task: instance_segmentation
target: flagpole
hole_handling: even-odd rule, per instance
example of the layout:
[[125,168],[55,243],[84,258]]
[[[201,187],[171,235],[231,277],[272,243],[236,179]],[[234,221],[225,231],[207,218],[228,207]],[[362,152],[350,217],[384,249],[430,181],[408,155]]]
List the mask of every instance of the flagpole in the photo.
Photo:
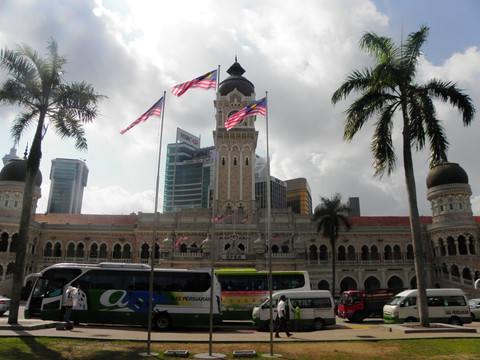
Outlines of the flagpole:
[[[214,188],[213,193],[212,216],[213,221],[212,224],[212,236],[211,243],[212,241],[211,252],[210,277],[211,277],[210,300],[210,308],[209,331],[209,357],[215,358],[212,353],[213,335],[213,324],[214,284],[215,274],[214,270],[215,256],[215,232],[216,204],[218,188],[217,182],[217,178],[218,151],[217,147],[218,133],[218,121],[219,113],[218,109],[219,103],[219,97],[220,69],[220,65],[218,65],[217,73],[216,86],[216,97],[215,136],[213,168],[214,168]],[[215,354],[221,356],[222,358],[221,354]]]
[[157,233],[158,221],[158,202],[159,190],[160,174],[161,152],[162,146],[163,130],[165,107],[165,102],[166,92],[164,91],[162,108],[161,119],[161,126],[159,143],[158,158],[156,181],[155,203],[154,206],[154,219],[152,240],[151,253],[151,267],[150,271],[149,292],[149,301],[148,324],[148,330],[147,351],[146,356],[156,356],[159,354],[150,352],[151,346],[151,339],[153,302],[153,287],[154,277],[155,255],[155,249]]

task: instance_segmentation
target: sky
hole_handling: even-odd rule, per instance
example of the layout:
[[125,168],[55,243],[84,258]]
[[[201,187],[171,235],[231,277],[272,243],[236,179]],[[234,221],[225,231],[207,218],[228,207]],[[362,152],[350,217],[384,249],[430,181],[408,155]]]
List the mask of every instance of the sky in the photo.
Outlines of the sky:
[[[351,71],[373,65],[373,60],[358,47],[359,40],[366,31],[393,38],[397,44],[424,25],[431,28],[418,69],[416,82],[420,83],[436,78],[453,81],[470,96],[478,112],[480,108],[480,2],[475,0],[206,0],[147,1],[141,0],[0,0],[0,48],[14,49],[18,44],[26,43],[44,55],[49,38],[58,41],[60,54],[67,58],[64,81],[85,81],[93,85],[97,92],[109,98],[99,105],[100,115],[85,127],[89,151],[76,151],[73,139],[61,139],[50,129],[43,140],[41,167],[43,179],[37,213],[46,212],[50,185],[51,160],[57,158],[83,159],[90,170],[83,201],[82,214],[125,214],[154,211],[157,164],[160,155],[160,188],[158,210],[162,210],[166,144],[175,142],[177,126],[201,138],[201,147],[213,145],[215,91],[192,89],[179,98],[169,93],[172,87],[220,67],[220,82],[228,76],[226,72],[236,59],[246,71],[244,76],[254,84],[257,100],[268,93],[268,130],[271,175],[283,180],[305,177],[311,187],[313,206],[319,205],[322,198],[339,192],[345,202],[350,197],[359,197],[362,216],[408,216],[408,205],[401,151],[401,125],[395,121],[394,142],[399,167],[392,176],[375,177],[370,146],[374,121],[369,122],[350,143],[343,140],[344,112],[355,96],[332,106],[331,96]],[[450,162],[458,163],[469,175],[474,215],[480,215],[480,168],[478,164],[480,119],[478,113],[471,126],[464,128],[459,111],[443,103],[436,103],[438,116],[445,128],[450,145],[448,156]],[[414,162],[419,211],[422,216],[431,216],[430,205],[426,198],[426,180],[429,170],[428,151],[415,152]],[[0,110],[0,158],[14,145],[9,130],[20,108],[1,105]],[[162,143],[159,147],[161,118],[153,117],[122,135],[120,131],[140,116],[165,93],[166,97]],[[257,115],[256,127],[259,132],[257,155],[266,156],[266,120]],[[25,133],[16,147],[20,157],[33,138],[33,130]],[[0,71],[0,82],[6,81],[6,74]]]

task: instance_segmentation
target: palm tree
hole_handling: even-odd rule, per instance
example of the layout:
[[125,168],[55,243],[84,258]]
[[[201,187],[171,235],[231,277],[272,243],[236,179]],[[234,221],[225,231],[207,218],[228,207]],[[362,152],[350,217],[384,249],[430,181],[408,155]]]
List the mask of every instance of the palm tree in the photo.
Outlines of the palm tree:
[[357,91],[361,94],[345,112],[346,118],[344,132],[344,140],[351,141],[355,135],[370,118],[377,119],[371,147],[374,159],[375,175],[381,178],[386,172],[389,176],[396,169],[396,158],[392,138],[394,115],[400,112],[403,128],[403,153],[404,171],[408,196],[411,230],[414,252],[417,286],[419,293],[420,321],[422,326],[429,327],[424,270],[424,253],[422,244],[411,146],[415,146],[417,151],[423,149],[428,138],[430,145],[430,167],[447,160],[448,142],[441,121],[437,118],[433,98],[438,99],[458,108],[463,115],[463,125],[468,126],[473,119],[475,112],[470,97],[458,89],[455,83],[433,79],[424,84],[419,84],[415,82],[418,61],[421,56],[421,48],[427,39],[429,28],[421,25],[420,30],[409,35],[405,43],[398,48],[390,38],[382,37],[374,33],[365,33],[360,40],[360,47],[376,60],[375,66],[361,71],[356,70],[349,74],[346,80],[332,95],[332,103],[335,104],[344,99],[352,92]]
[[26,163],[26,176],[19,230],[19,242],[16,252],[15,268],[13,277],[12,298],[11,308],[9,312],[9,324],[16,324],[18,320],[18,310],[20,299],[20,294],[24,273],[25,257],[31,216],[33,211],[32,204],[34,189],[34,181],[39,169],[41,157],[41,144],[49,126],[53,127],[54,131],[63,138],[68,137],[74,138],[76,148],[86,151],[87,145],[83,124],[91,121],[98,115],[97,104],[104,96],[97,94],[92,86],[84,82],[64,83],[62,76],[66,59],[58,54],[58,45],[52,38],[48,43],[46,57],[42,57],[28,45],[17,46],[17,50],[4,49],[0,51],[0,68],[6,71],[8,78],[0,87],[0,103],[19,106],[24,109],[15,120],[11,129],[12,136],[16,145],[20,141],[21,135],[36,123],[36,130]]
[[339,230],[342,223],[347,231],[351,229],[351,225],[348,220],[346,213],[348,213],[349,208],[341,203],[341,196],[339,193],[335,193],[330,199],[321,197],[322,204],[316,207],[312,220],[312,221],[317,223],[317,233],[320,234],[321,232],[323,237],[329,239],[332,252],[332,296],[335,296],[335,286],[336,244],[336,240],[339,235]]

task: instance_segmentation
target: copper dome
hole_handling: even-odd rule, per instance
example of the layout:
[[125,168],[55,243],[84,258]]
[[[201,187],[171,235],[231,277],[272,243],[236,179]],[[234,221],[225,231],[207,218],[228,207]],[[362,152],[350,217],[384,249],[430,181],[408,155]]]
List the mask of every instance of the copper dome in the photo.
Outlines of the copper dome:
[[[8,181],[25,182],[26,174],[26,160],[22,159],[12,159],[6,164],[0,172],[0,181]],[[36,178],[35,185],[40,187],[42,183],[42,175],[39,169]]]
[[445,162],[437,165],[432,168],[429,173],[426,181],[427,189],[437,186],[441,185],[459,183],[468,184],[468,176],[464,169],[456,163],[451,163]]

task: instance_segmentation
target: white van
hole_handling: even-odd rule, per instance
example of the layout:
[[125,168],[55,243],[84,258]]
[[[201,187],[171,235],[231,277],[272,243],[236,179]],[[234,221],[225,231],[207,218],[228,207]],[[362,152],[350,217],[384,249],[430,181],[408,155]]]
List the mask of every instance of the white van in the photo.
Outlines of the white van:
[[[468,305],[468,300],[461,289],[445,288],[443,289],[427,289],[428,310],[428,314],[430,322],[445,323],[456,325],[462,325],[467,323],[471,323],[471,317]],[[383,309],[383,320],[388,323],[419,322],[419,312],[417,298],[418,290],[406,290],[398,294],[385,305]]]
[[[287,301],[286,305],[288,324],[289,329],[293,330],[295,326],[294,316],[295,304],[299,304],[300,313],[299,329],[308,329],[323,330],[328,325],[333,325],[336,323],[334,309],[334,302],[330,292],[325,290],[310,290],[306,291],[280,291],[276,292],[272,295],[273,319],[275,320],[277,316],[277,305],[282,295],[286,295]],[[253,325],[260,329],[269,330],[270,320],[270,304],[268,298],[259,306],[254,308],[252,314]]]

